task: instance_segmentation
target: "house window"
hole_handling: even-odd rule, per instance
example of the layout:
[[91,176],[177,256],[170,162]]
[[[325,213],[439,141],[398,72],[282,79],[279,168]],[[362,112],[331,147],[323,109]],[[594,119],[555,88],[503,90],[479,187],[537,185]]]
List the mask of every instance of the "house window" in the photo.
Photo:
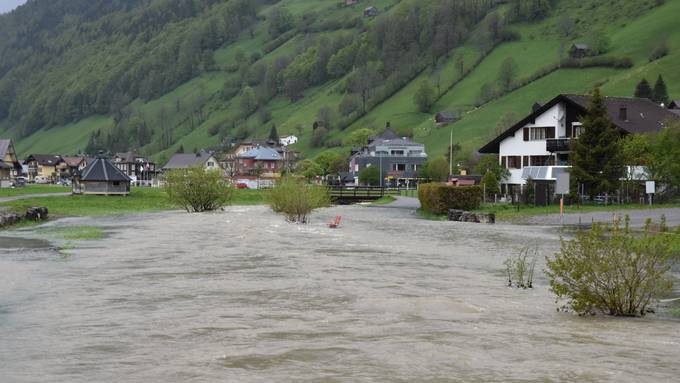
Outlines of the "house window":
[[522,157],[520,156],[508,156],[507,159],[507,168],[512,169],[520,169],[522,166]]
[[406,164],[403,164],[396,163],[392,164],[392,170],[395,171],[405,171],[406,169]]
[[210,161],[207,163],[208,168],[209,167],[214,167],[214,162]]
[[524,129],[524,141],[533,141],[544,140],[548,138],[555,138],[555,127],[529,127]]
[[549,166],[553,165],[553,157],[551,156],[531,156],[530,161],[531,159],[531,165],[534,166]]
[[404,155],[404,151],[402,150],[393,150],[392,153],[393,156],[402,156]]
[[578,136],[583,133],[584,128],[583,128],[582,124],[578,123],[574,123],[573,125],[572,123],[572,134],[574,138],[580,137]]

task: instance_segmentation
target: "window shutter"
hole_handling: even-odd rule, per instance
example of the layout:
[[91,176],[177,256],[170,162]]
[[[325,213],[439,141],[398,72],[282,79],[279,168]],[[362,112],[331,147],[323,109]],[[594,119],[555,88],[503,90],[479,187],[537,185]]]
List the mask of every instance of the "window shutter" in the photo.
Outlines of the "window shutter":
[[523,137],[524,141],[529,141],[529,128],[524,128],[523,131]]
[[550,139],[555,138],[555,127],[547,127],[546,136],[546,138]]

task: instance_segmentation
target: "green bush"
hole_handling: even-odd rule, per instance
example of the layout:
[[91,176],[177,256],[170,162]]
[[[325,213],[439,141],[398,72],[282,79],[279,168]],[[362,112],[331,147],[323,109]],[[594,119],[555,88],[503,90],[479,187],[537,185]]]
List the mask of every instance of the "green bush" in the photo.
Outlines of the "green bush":
[[470,210],[474,210],[480,207],[483,192],[481,187],[477,186],[451,186],[444,184],[430,183],[420,185],[418,189],[418,196],[423,210],[436,214],[447,214],[449,209]]
[[270,192],[270,205],[273,211],[284,214],[290,222],[306,223],[308,214],[318,208],[330,206],[330,197],[328,188],[318,185],[308,184],[303,180],[290,177],[283,177],[274,187]]
[[214,170],[212,171],[206,171],[202,168],[197,167],[193,168],[173,170],[165,174],[164,178],[166,191],[170,201],[174,204],[183,208],[188,212],[199,212],[215,210],[221,207],[231,199],[233,189],[224,180],[222,172]]
[[672,245],[667,234],[654,233],[648,224],[642,234],[638,235],[629,230],[628,222],[621,228],[620,219],[610,226],[597,224],[589,231],[580,231],[573,241],[562,241],[561,249],[554,259],[547,258],[547,273],[552,291],[557,295],[558,299],[566,298],[568,306],[580,315],[599,313],[620,316],[644,316],[648,311],[650,305],[672,290],[672,281],[668,275],[671,265]]

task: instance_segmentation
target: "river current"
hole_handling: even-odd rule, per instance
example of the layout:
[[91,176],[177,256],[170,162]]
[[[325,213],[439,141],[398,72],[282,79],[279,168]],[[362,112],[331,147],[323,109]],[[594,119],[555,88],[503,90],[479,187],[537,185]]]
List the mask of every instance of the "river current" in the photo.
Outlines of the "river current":
[[[107,236],[97,241],[80,241],[58,252],[42,242],[21,242],[0,251],[0,382],[453,382],[564,381],[597,382],[680,381],[680,322],[657,314],[638,319],[582,317],[558,311],[544,274],[545,257],[559,249],[559,233],[552,227],[473,224],[419,220],[412,210],[357,206],[329,208],[314,215],[309,225],[290,224],[264,207],[231,207],[222,212],[192,215],[176,212],[120,217],[59,220],[50,225],[102,226]],[[507,288],[503,262],[526,245],[537,247],[539,255],[534,289],[522,290]],[[333,231],[325,225],[342,214],[342,227]]]

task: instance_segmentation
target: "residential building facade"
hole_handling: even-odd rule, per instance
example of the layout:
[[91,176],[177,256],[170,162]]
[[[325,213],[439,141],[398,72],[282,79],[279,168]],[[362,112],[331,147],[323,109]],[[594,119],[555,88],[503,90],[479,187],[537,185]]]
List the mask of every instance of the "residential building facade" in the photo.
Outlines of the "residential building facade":
[[11,185],[16,177],[21,175],[22,167],[18,160],[15,148],[13,142],[9,140],[0,140],[0,187],[7,187]]
[[117,153],[113,158],[113,164],[134,182],[139,181],[149,181],[154,180],[157,174],[156,169],[156,165],[154,162],[146,160],[144,157],[139,155],[135,152],[126,152],[122,153]]
[[205,170],[216,170],[223,171],[218,162],[213,152],[202,150],[200,152],[187,154],[183,153],[177,153],[162,167],[162,171],[166,171],[178,169],[186,169],[194,167],[201,167]]
[[355,178],[355,184],[359,185],[359,172],[368,167],[374,166],[379,167],[383,186],[390,186],[390,187],[415,185],[418,177],[418,171],[427,161],[428,157],[423,144],[417,143],[406,137],[400,137],[388,126],[384,133],[380,136],[370,138],[367,146],[357,149],[353,149],[350,159],[349,168],[350,175]]
[[60,155],[51,155],[33,154],[28,156],[24,162],[28,167],[28,178],[29,182],[35,182],[36,179],[43,180],[47,180],[50,182],[54,182],[68,174],[69,167]]
[[[576,95],[559,95],[547,103],[537,108],[533,108],[533,112],[501,134],[478,151],[482,153],[498,153],[501,166],[509,170],[510,176],[501,183],[503,193],[518,194],[529,177],[536,181],[554,182],[558,174],[568,171],[571,145],[583,131],[581,120],[586,113],[590,100],[590,96]],[[657,132],[669,123],[680,120],[680,118],[663,107],[647,99],[612,97],[604,97],[608,115],[614,126],[624,134]]]

